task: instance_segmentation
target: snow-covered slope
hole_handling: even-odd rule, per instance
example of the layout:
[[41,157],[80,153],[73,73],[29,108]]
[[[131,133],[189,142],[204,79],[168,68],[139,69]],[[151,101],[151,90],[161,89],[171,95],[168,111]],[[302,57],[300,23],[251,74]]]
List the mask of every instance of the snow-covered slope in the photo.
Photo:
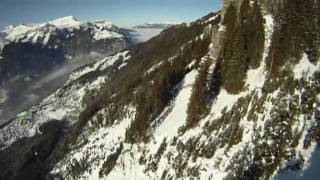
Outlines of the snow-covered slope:
[[[100,89],[108,78],[108,73],[112,72],[110,69],[117,61],[125,63],[128,58],[130,58],[125,55],[129,52],[122,52],[99,61],[87,67],[77,70],[71,74],[69,79],[65,85],[54,93],[45,99],[38,105],[33,107],[28,111],[23,112],[17,115],[18,116],[10,121],[12,122],[0,130],[0,143],[6,146],[20,138],[34,136],[38,132],[38,128],[44,123],[54,120],[67,120],[71,123],[76,122],[79,115],[83,108],[82,98],[90,91],[99,91]],[[81,77],[82,77],[98,70],[105,72],[100,75],[95,75],[93,80],[84,83],[80,81]]]

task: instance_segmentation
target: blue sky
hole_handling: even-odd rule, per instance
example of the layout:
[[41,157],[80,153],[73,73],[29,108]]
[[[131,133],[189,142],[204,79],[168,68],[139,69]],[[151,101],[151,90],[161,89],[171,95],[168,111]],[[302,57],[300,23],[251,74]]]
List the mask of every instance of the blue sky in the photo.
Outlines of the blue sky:
[[64,16],[73,16],[82,21],[90,21],[100,19],[104,19],[110,21],[119,26],[124,27],[129,27],[147,22],[190,22],[211,12],[220,9],[221,0],[0,0],[0,27],[4,27],[8,25],[15,25],[25,23],[35,23],[44,22]]

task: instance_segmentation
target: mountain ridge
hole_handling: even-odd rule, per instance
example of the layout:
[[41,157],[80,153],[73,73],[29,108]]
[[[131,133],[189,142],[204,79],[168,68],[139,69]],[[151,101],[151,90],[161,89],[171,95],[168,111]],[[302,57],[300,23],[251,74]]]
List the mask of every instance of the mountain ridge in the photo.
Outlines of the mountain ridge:
[[[117,33],[118,27],[109,22],[102,21],[82,23],[72,16],[68,16],[60,18],[45,23],[35,24],[24,24],[16,26],[9,26],[0,32],[5,35],[4,36],[5,43],[16,42],[22,41],[23,42],[41,43],[46,46],[51,36],[55,34],[57,30],[66,30],[71,32],[82,29],[87,29],[93,26],[95,29],[94,33],[107,34],[109,33],[110,35],[102,37],[102,39],[115,38],[122,38],[123,36]],[[40,39],[43,39],[42,43]]]

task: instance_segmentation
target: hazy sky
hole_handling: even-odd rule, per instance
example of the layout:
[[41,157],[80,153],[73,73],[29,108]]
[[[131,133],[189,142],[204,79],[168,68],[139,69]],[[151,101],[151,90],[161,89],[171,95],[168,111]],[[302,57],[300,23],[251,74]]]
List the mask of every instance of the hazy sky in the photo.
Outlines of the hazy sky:
[[82,21],[90,21],[100,19],[104,19],[110,21],[119,26],[124,27],[128,27],[147,22],[164,22],[168,21],[175,22],[189,22],[195,20],[200,17],[205,15],[210,12],[220,9],[221,0],[0,0],[0,27],[4,27],[8,25],[15,25],[25,23],[35,23],[44,22],[64,16],[73,16]]

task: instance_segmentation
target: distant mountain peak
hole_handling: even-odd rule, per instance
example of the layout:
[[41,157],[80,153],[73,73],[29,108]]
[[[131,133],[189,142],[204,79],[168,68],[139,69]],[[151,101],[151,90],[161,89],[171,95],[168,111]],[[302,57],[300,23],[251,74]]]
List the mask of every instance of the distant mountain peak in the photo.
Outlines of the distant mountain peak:
[[20,42],[18,41],[26,42],[39,43],[39,41],[45,45],[47,44],[49,39],[52,34],[56,34],[63,30],[67,30],[70,34],[75,30],[79,30],[82,28],[86,29],[89,28],[93,29],[94,34],[93,35],[96,40],[104,39],[117,38],[122,38],[123,36],[118,33],[118,27],[109,22],[102,20],[92,22],[85,23],[81,22],[72,16],[68,16],[60,18],[54,20],[43,23],[35,24],[23,24],[16,26],[9,26],[2,30],[1,33],[3,37],[4,41],[2,44],[8,42]]

